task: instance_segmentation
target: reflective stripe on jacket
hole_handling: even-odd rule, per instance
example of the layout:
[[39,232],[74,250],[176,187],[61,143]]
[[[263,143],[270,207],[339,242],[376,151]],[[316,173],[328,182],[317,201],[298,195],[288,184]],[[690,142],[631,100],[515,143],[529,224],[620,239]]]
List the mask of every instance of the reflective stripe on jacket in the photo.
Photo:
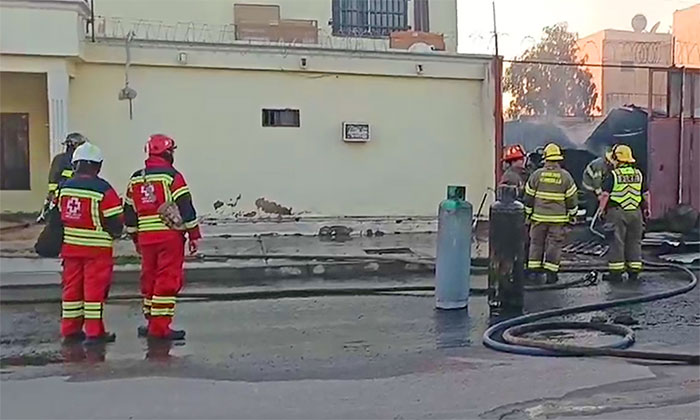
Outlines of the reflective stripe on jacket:
[[112,253],[113,238],[120,236],[123,228],[122,221],[123,208],[121,200],[113,188],[101,178],[87,175],[77,175],[64,183],[59,191],[58,200],[64,231],[62,256],[89,256],[102,253]]
[[636,210],[640,207],[642,200],[643,176],[640,170],[630,166],[622,166],[612,171],[614,185],[610,194],[610,200],[625,210]]
[[602,194],[602,184],[604,178],[610,170],[604,157],[599,157],[590,162],[585,168],[582,179],[582,185],[585,189],[598,195]]
[[573,179],[566,170],[554,165],[546,165],[545,167],[537,170],[530,177],[525,187],[524,203],[526,208],[526,213],[533,221],[551,223],[567,223],[575,216],[578,210],[577,188]]
[[48,187],[49,192],[54,192],[64,183],[69,179],[73,177],[74,172],[70,161],[71,157],[70,153],[64,152],[56,155],[52,161],[49,172]]
[[158,210],[165,203],[174,202],[179,210],[190,239],[197,239],[201,238],[196,212],[192,203],[189,188],[182,174],[175,169],[170,162],[160,157],[152,156],[146,162],[145,169],[137,171],[133,174],[128,185],[125,200],[125,220],[128,233],[138,233],[138,242],[145,244],[158,243],[182,237],[182,232],[171,229],[163,221]]

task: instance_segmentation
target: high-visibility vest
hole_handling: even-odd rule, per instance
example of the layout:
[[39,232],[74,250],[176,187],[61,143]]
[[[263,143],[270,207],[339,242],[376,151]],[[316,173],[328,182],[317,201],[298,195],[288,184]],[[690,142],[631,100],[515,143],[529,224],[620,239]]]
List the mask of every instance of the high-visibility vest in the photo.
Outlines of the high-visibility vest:
[[616,169],[612,172],[614,181],[612,192],[610,194],[610,200],[625,210],[636,210],[640,207],[642,200],[643,176],[640,170],[629,166],[624,166]]

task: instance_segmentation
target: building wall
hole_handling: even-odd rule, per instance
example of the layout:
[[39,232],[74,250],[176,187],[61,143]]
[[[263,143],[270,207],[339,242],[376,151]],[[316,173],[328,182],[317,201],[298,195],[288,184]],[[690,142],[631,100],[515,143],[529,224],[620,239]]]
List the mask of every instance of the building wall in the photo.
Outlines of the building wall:
[[29,211],[39,211],[46,195],[49,164],[49,141],[48,118],[47,89],[46,74],[38,73],[18,73],[0,72],[0,112],[17,113],[29,113],[29,148],[31,191],[0,191],[0,212]]
[[[105,64],[78,64],[70,88],[70,121],[103,148],[106,158],[104,174],[120,191],[124,190],[129,174],[142,165],[144,141],[150,133],[163,132],[173,136],[178,143],[177,164],[190,182],[197,206],[202,213],[213,213],[213,203],[242,196],[239,209],[255,210],[254,200],[263,197],[299,212],[326,215],[434,215],[448,184],[467,184],[470,201],[477,202],[493,183],[493,116],[487,81],[479,79],[391,77],[373,75],[315,73],[133,65],[129,79],[138,90],[133,121],[128,118],[127,104],[116,100],[116,94],[123,84],[124,66]],[[261,108],[299,108],[301,115],[301,128],[262,128]],[[367,144],[346,144],[341,139],[341,124],[345,120],[371,123],[372,141]]]
[[[342,37],[331,37],[332,0],[255,0],[251,1],[219,0],[206,0],[206,7],[202,7],[202,1],[194,0],[169,0],[166,7],[164,0],[95,0],[95,14],[109,18],[122,18],[125,27],[135,20],[147,20],[160,22],[171,25],[178,22],[214,25],[228,25],[234,23],[233,8],[234,3],[253,4],[274,4],[280,6],[280,15],[282,19],[306,19],[317,20],[320,31],[319,43],[325,46],[347,49],[388,49],[388,40],[355,39]],[[430,4],[430,32],[444,33],[447,51],[457,52],[457,27],[456,0],[432,0]],[[408,2],[409,24],[413,25],[413,2]],[[216,27],[206,28],[199,26],[197,30],[208,30],[219,31]],[[159,30],[155,24],[151,36]]]
[[77,56],[79,52],[79,42],[83,36],[84,30],[82,18],[76,10],[66,9],[47,9],[12,7],[1,5],[0,10],[0,52],[6,54],[65,56]]
[[[587,62],[594,64],[606,64],[652,66],[663,68],[670,66],[672,62],[672,38],[671,34],[642,33],[629,31],[611,30],[604,30],[579,40],[581,50],[580,57],[588,56]],[[607,67],[601,69],[591,68],[599,94],[598,105],[604,115],[612,109],[627,104],[632,104],[644,107],[648,107],[648,69],[631,69]],[[660,74],[655,76],[653,90],[653,105],[655,109],[665,110],[666,81],[664,76]]]
[[675,40],[675,63],[681,65],[688,67],[700,68],[700,4],[684,9],[675,11],[673,19],[673,33]]

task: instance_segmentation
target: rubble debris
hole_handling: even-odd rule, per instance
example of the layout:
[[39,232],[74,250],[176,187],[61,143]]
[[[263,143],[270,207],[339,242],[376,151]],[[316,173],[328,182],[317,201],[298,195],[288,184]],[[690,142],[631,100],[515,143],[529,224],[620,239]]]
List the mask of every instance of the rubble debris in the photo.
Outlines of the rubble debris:
[[261,211],[265,213],[272,214],[276,214],[280,216],[291,215],[292,213],[292,207],[285,207],[279,204],[261,197],[254,201],[257,208]]
[[590,320],[590,322],[597,323],[606,323],[608,322],[608,318],[606,315],[602,314],[603,315],[593,315]]
[[628,325],[635,325],[639,324],[639,321],[633,318],[631,315],[627,314],[621,314],[623,315],[618,315],[613,318],[613,323],[617,324]]
[[222,201],[218,200],[214,202],[213,205],[214,210],[218,210],[225,205],[224,204]]
[[333,225],[331,226],[322,226],[319,231],[318,236],[325,239],[336,240],[349,239],[353,228],[341,225]]
[[601,257],[605,255],[609,251],[609,246],[594,240],[590,240],[588,241],[579,241],[570,243],[563,247],[562,250],[563,252],[568,253],[594,256]]

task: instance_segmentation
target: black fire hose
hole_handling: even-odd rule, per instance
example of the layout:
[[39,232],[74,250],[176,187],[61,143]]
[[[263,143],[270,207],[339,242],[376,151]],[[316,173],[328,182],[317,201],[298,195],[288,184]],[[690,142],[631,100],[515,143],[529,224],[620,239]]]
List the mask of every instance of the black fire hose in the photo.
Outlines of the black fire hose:
[[[700,354],[668,353],[624,350],[635,342],[633,329],[620,325],[588,322],[561,322],[533,323],[536,321],[557,316],[569,315],[664,299],[685,293],[696,287],[698,282],[697,276],[690,270],[680,265],[664,263],[656,263],[645,261],[644,264],[651,267],[679,270],[688,275],[691,281],[687,285],[669,290],[635,297],[549,310],[524,315],[500,322],[487,329],[482,337],[484,345],[494,350],[523,355],[556,357],[575,356],[606,356],[687,363],[694,365],[700,364]],[[521,337],[523,334],[551,329],[577,329],[596,330],[623,336],[623,338],[615,343],[600,347],[593,347],[558,343]],[[499,335],[503,341],[498,340]]]

